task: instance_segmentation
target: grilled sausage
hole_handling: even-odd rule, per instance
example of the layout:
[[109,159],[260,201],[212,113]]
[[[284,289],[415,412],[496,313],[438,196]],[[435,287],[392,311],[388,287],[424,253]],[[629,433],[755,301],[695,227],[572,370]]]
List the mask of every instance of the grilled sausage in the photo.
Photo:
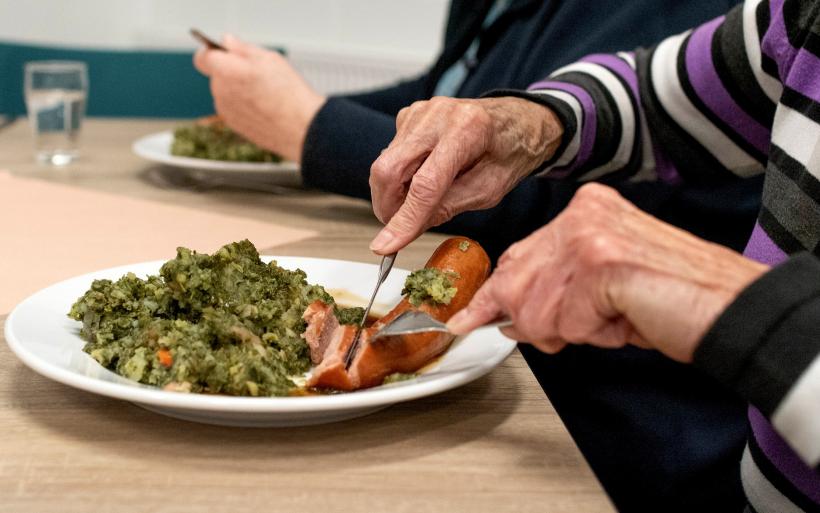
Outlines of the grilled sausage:
[[[454,340],[454,336],[447,333],[434,332],[384,337],[371,343],[370,339],[375,332],[402,313],[411,309],[424,311],[439,321],[446,322],[455,313],[465,307],[488,276],[490,269],[490,260],[483,248],[476,242],[464,237],[453,237],[440,244],[425,266],[454,274],[451,280],[457,291],[449,304],[433,304],[426,302],[415,308],[406,297],[390,312],[371,327],[363,330],[361,342],[349,369],[344,369],[344,356],[351,343],[356,330],[354,326],[336,326],[332,338],[325,333],[315,340],[324,339],[326,349],[321,363],[314,371],[308,381],[309,386],[347,390],[370,387],[380,385],[386,376],[396,372],[407,373],[415,372],[444,352]],[[309,326],[308,330],[314,333],[322,331]],[[310,310],[316,311],[317,306],[311,305]],[[322,322],[329,327],[333,323]]]

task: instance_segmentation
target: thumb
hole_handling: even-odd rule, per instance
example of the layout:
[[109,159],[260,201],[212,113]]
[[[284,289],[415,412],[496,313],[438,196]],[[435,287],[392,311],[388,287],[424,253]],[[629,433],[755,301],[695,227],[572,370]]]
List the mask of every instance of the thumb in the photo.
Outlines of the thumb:
[[412,204],[405,202],[399,209],[390,219],[386,226],[380,231],[370,244],[370,249],[378,254],[390,254],[399,251],[410,243],[422,233],[426,227],[423,215],[419,215],[419,213]]
[[465,334],[479,327],[492,321],[500,316],[503,312],[501,306],[494,298],[494,290],[497,281],[491,276],[475,294],[469,304],[453,316],[447,323],[448,330],[455,334]]

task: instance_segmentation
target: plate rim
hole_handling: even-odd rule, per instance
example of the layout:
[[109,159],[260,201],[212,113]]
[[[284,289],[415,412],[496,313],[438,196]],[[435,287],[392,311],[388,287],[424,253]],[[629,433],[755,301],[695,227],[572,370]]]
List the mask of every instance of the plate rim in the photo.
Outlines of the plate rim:
[[[479,365],[426,382],[406,382],[394,386],[380,387],[348,393],[327,395],[292,397],[246,397],[170,392],[136,382],[132,385],[104,381],[88,376],[78,374],[43,360],[25,346],[14,333],[18,315],[30,304],[53,289],[72,281],[85,279],[91,280],[94,275],[117,272],[138,266],[161,265],[166,260],[153,260],[98,270],[59,281],[32,294],[15,306],[6,318],[4,329],[6,343],[12,351],[25,365],[39,374],[54,381],[85,391],[112,398],[162,407],[189,410],[235,413],[313,413],[350,410],[393,404],[429,396],[459,387],[487,374],[509,357],[517,344],[512,340],[504,339],[508,347],[501,349]],[[264,259],[278,260],[293,259],[327,262],[351,263],[373,267],[374,273],[377,268],[376,264],[337,259],[283,255],[263,255]],[[494,329],[483,328],[475,332]]]
[[157,153],[146,149],[144,144],[155,139],[167,138],[173,140],[173,130],[165,130],[141,136],[132,143],[131,148],[133,153],[142,158],[150,161],[183,168],[209,171],[255,173],[298,173],[300,169],[297,163],[290,161],[283,161],[278,163],[260,162],[240,162],[175,156],[168,153]]

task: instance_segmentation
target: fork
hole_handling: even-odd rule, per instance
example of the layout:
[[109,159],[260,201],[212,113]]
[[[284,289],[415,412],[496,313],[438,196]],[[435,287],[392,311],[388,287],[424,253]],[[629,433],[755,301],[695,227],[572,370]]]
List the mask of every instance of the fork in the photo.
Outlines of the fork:
[[[417,310],[407,310],[395,318],[389,323],[380,329],[376,334],[371,337],[371,341],[388,336],[418,333],[434,331],[450,333],[445,324],[435,319],[425,312]],[[512,319],[505,317],[481,326],[482,327],[496,327],[500,328],[513,325]]]

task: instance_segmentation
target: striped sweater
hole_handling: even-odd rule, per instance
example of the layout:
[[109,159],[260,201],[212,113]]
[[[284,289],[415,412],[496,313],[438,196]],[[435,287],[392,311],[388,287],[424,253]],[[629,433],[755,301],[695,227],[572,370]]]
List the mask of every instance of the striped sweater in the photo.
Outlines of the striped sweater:
[[711,328],[695,354],[695,363],[749,399],[750,438],[739,469],[752,512],[820,511],[820,260],[809,253],[820,254],[820,48],[820,0],[748,0],[728,14],[682,34],[670,37],[652,48],[609,55],[591,55],[532,85],[528,93],[497,91],[491,95],[519,95],[549,106],[564,124],[564,138],[557,153],[540,172],[546,176],[583,180],[691,182],[705,186],[765,173],[763,205],[744,255],[777,267],[744,291]]

